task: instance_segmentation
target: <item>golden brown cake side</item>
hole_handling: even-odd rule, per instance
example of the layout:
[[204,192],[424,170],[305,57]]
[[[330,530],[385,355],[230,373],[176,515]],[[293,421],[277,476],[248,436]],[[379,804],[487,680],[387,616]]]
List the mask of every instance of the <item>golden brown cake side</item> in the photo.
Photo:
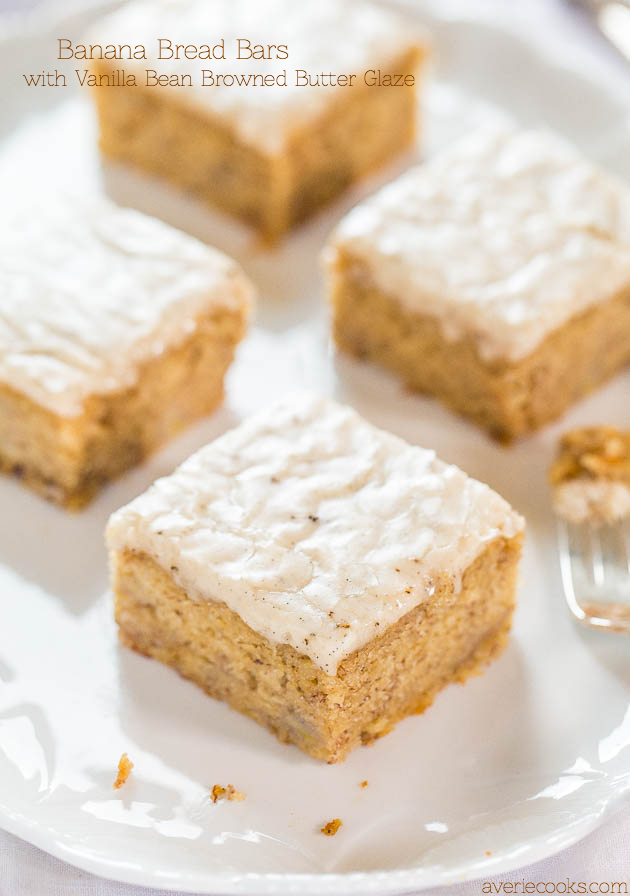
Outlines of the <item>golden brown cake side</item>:
[[610,378],[630,362],[630,288],[574,317],[565,325],[553,332],[528,356],[517,362],[502,360],[486,362],[480,357],[473,337],[448,342],[437,319],[427,315],[410,312],[394,296],[385,293],[373,283],[364,264],[338,249],[337,258],[329,274],[329,292],[333,316],[333,334],[339,348],[361,358],[379,363],[398,374],[411,389],[437,397],[454,410],[481,425],[495,438],[507,442],[534,431],[562,415],[569,406]]
[[505,644],[513,610],[522,535],[495,539],[465,571],[459,592],[446,575],[437,579],[433,595],[380,635],[342,661],[333,677],[290,645],[273,643],[249,627],[221,601],[192,600],[150,556],[126,550],[112,554],[115,613],[123,643],[174,668],[216,698],[224,701],[269,729],[282,741],[293,743],[312,756],[330,762],[342,761],[354,747],[371,742],[391,730],[403,717],[426,710],[439,690],[452,681],[462,682],[496,656]]
[[198,319],[195,329],[184,341],[139,366],[136,385],[114,392],[91,396],[85,401],[83,413],[75,417],[61,417],[8,387],[0,385],[0,470],[15,475],[45,498],[71,509],[78,509],[86,504],[103,484],[135,465],[186,425],[212,411],[222,398],[224,376],[245,328],[244,312],[219,309]]
[[[415,86],[388,87],[357,85],[336,89],[335,101],[313,124],[292,134],[284,152],[273,154],[243,141],[234,131],[208,113],[187,106],[173,99],[171,92],[149,87],[92,88],[100,125],[100,148],[106,157],[132,164],[172,182],[192,195],[240,218],[272,241],[331,201],[348,186],[385,163],[413,143],[416,120],[416,95]],[[418,47],[391,62],[391,73],[415,73],[424,50]],[[94,62],[94,72],[98,77],[112,73],[105,61]]]

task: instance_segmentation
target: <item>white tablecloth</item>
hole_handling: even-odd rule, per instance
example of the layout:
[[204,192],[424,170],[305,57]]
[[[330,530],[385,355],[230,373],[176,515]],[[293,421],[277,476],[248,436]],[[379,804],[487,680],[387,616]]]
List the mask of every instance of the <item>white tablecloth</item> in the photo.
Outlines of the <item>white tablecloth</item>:
[[[549,859],[513,873],[492,878],[493,892],[498,893],[497,885],[501,882],[526,880],[536,883],[562,884],[566,882],[604,884],[599,892],[606,892],[605,885],[625,881],[630,892],[630,808],[620,811],[590,836],[573,847]],[[0,896],[156,896],[158,891],[109,882],[78,870],[44,853],[15,837],[0,831]],[[519,26],[543,36],[546,43],[555,39],[569,45],[581,56],[582,67],[595,66],[608,77],[627,81],[630,98],[630,67],[617,58],[590,30],[582,16],[562,0],[470,0],[468,9],[478,7],[481,14],[490,12],[498,17],[508,16],[519,21]],[[47,0],[0,0],[0,12],[31,9]],[[483,880],[448,888],[451,896],[476,896],[483,893]],[[81,0],[73,0],[76,6]]]

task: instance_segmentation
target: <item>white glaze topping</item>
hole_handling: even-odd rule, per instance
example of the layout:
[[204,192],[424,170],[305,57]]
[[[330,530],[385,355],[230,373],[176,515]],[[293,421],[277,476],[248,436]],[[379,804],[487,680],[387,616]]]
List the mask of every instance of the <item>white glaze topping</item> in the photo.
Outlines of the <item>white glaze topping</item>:
[[630,516],[630,487],[624,482],[605,479],[595,479],[584,477],[577,477],[557,484],[553,490],[553,502],[556,513],[567,521],[578,524],[589,521],[595,524],[612,523]]
[[132,210],[119,208],[100,196],[41,195],[36,206],[26,204],[4,215],[0,224],[0,381],[60,415],[70,417],[81,414],[84,399],[92,393],[103,394],[134,383],[139,363],[180,342],[194,330],[196,316],[211,309],[247,307],[253,292],[249,282],[232,259],[161,222]]
[[451,576],[458,588],[461,574],[495,537],[511,537],[523,529],[523,520],[492,489],[437,459],[433,451],[415,447],[363,420],[354,410],[309,394],[292,395],[248,420],[193,455],[170,476],[157,481],[148,491],[111,516],[106,534],[111,551],[129,548],[149,554],[194,599],[222,600],[251,627],[275,643],[288,643],[333,676],[341,660],[375,637],[432,594],[436,574]]
[[521,131],[507,124],[479,129],[424,165],[414,168],[351,211],[338,228],[326,257],[334,264],[338,248],[358,260],[373,282],[412,312],[438,317],[448,341],[472,336],[484,360],[503,358],[517,362],[536,348],[547,335],[590,306],[605,301],[630,284],[630,188],[599,169],[558,136],[545,132]]
[[[357,74],[357,85],[366,70],[384,68],[425,38],[392,10],[356,0],[317,0],[308,3],[297,0],[143,0],[139,0],[98,24],[89,37],[90,43],[141,44],[146,47],[148,60],[110,61],[111,66],[135,74],[139,85],[145,86],[147,67],[165,74],[192,75],[192,87],[149,87],[155,91],[169,90],[169,98],[211,113],[228,124],[244,140],[272,152],[280,151],[292,133],[318,117],[345,87],[297,86],[295,72],[297,68],[311,73]],[[226,59],[157,59],[158,40],[166,38],[175,44],[214,45],[224,38]],[[277,75],[286,70],[286,86],[233,85],[202,86],[202,70],[224,75]],[[237,40],[246,38],[253,45],[287,45],[288,59],[237,59]]]

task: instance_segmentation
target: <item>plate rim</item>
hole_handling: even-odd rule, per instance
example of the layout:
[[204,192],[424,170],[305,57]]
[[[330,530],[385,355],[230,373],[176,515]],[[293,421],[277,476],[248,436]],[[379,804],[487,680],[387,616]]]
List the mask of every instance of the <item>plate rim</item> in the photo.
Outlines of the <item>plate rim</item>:
[[[567,830],[551,837],[544,834],[524,842],[526,849],[517,856],[487,857],[468,870],[419,867],[351,872],[260,872],[214,871],[189,875],[184,871],[175,878],[155,868],[130,868],[127,863],[90,855],[64,842],[63,834],[10,809],[0,801],[0,827],[52,856],[77,868],[102,878],[132,885],[157,888],[163,891],[228,896],[298,894],[325,896],[377,893],[389,896],[494,877],[524,868],[557,854],[580,842],[618,812],[630,806],[630,775],[595,812]],[[586,74],[579,65],[580,55],[546,35],[539,41],[504,15],[491,15],[488,9],[471,10],[459,0],[381,0],[385,4],[427,15],[438,21],[485,26],[517,43],[546,67],[598,90],[629,111],[626,121],[630,125],[630,106],[624,93],[598,66]],[[96,0],[80,5],[74,0],[64,5],[61,0],[40,20],[31,14],[0,17],[0,48],[8,41],[34,39],[78,15],[88,17],[120,4],[120,0]]]
[[109,880],[136,886],[153,887],[163,891],[215,896],[292,896],[299,893],[308,896],[350,896],[379,893],[383,896],[400,896],[405,893],[419,892],[432,888],[489,879],[531,866],[577,844],[622,809],[630,806],[630,780],[603,805],[598,814],[587,817],[584,822],[571,828],[569,833],[555,837],[552,841],[539,838],[527,842],[527,848],[531,853],[524,864],[521,858],[502,860],[493,867],[490,860],[481,862],[469,873],[455,869],[427,872],[422,868],[352,872],[264,872],[210,871],[206,874],[171,879],[155,869],[122,869],[122,864],[100,858],[91,858],[66,846],[57,838],[47,840],[41,825],[24,818],[22,824],[15,813],[10,813],[0,804],[0,826],[9,833],[26,841],[52,856],[79,869]]

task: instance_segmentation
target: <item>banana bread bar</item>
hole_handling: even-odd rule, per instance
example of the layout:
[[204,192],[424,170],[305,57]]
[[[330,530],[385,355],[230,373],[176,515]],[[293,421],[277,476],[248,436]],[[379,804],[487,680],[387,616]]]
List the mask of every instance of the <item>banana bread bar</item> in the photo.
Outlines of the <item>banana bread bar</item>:
[[[97,25],[91,38],[101,45],[144,42],[148,59],[95,59],[91,64],[98,85],[111,82],[113,69],[121,68],[136,81],[135,86],[95,87],[92,92],[99,113],[101,150],[107,157],[132,164],[164,179],[250,224],[271,241],[298,224],[357,180],[390,160],[412,143],[415,134],[417,69],[425,53],[424,41],[396,14],[365,2],[324,0],[306,4],[287,0],[161,0],[134,3]],[[155,79],[160,76],[170,82],[162,87]],[[210,50],[214,58],[197,58]],[[206,51],[199,48],[201,40],[208,42]],[[190,47],[187,56],[177,45]],[[383,83],[392,75],[392,86]],[[162,59],[155,58],[161,46]]]
[[0,245],[0,470],[12,473],[45,497],[73,509],[84,505],[102,484],[132,466],[186,424],[210,412],[222,397],[223,377],[244,330],[252,288],[233,260],[160,222],[131,210],[118,208],[101,197],[52,195],[41,197],[36,207],[23,206],[7,212]]
[[512,616],[524,521],[487,486],[435,458],[435,452],[412,446],[364,421],[356,412],[320,397],[299,394],[275,404],[199,451],[174,472],[111,517],[107,532],[117,619],[122,642],[177,669],[214,697],[223,700],[314,757],[331,762],[342,760],[353,748],[386,734],[402,717],[423,711],[442,687],[476,672],[503,648]]
[[458,142],[424,166],[416,167],[354,209],[341,223],[326,252],[334,337],[341,349],[391,368],[413,389],[435,396],[504,442],[536,430],[630,362],[630,188],[601,171],[560,138],[548,133],[501,126],[482,129]]

